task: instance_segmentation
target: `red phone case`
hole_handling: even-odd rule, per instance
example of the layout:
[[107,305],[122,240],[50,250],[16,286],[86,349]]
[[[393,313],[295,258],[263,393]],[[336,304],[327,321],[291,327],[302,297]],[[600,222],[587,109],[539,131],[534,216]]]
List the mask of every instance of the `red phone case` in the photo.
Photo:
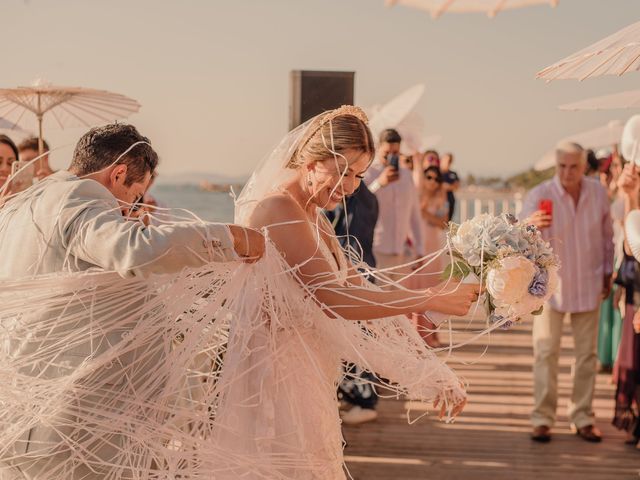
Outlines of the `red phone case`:
[[539,202],[539,209],[543,211],[548,215],[552,216],[553,214],[553,201],[549,199],[544,199]]

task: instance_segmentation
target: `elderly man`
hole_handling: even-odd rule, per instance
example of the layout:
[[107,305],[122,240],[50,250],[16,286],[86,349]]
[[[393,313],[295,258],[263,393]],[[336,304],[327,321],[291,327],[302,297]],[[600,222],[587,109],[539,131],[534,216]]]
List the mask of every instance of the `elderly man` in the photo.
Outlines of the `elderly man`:
[[544,309],[544,313],[533,320],[534,372],[534,406],[531,419],[533,425],[532,440],[548,443],[551,438],[550,432],[556,418],[558,365],[564,317],[569,315],[575,344],[575,362],[573,366],[573,386],[569,408],[569,419],[577,434],[586,441],[597,442],[601,440],[601,432],[595,427],[592,406],[596,374],[596,343],[600,300],[609,296],[613,266],[612,224],[607,193],[597,180],[585,177],[586,156],[582,146],[572,143],[558,145],[556,153],[556,176],[531,190],[525,200],[521,217],[541,230],[543,237],[550,242],[560,261],[560,287]]
[[[0,241],[4,258],[0,265],[0,280],[14,280],[74,272],[96,271],[113,272],[125,277],[178,272],[186,267],[198,267],[212,261],[230,261],[242,258],[246,261],[255,261],[264,253],[264,238],[259,232],[237,226],[211,223],[182,223],[146,226],[141,222],[128,219],[126,215],[145,192],[157,165],[158,156],[147,140],[131,125],[113,124],[92,129],[82,137],[75,148],[70,170],[55,173],[6,203],[0,211]],[[31,429],[21,433],[12,446],[3,445],[5,456],[0,461],[0,479],[41,479],[54,477],[52,471],[68,463],[74,465],[64,478],[89,480],[109,477],[109,470],[98,471],[79,462],[68,462],[75,454],[69,443],[68,432],[73,422],[55,417],[42,420],[35,418]],[[87,339],[80,345],[68,345],[50,362],[43,361],[31,366],[27,363],[19,372],[23,376],[50,379],[74,369],[122,341],[121,331],[109,331],[105,326],[104,333]],[[49,338],[59,338],[62,331],[71,327],[56,320],[62,313],[45,309],[39,321],[51,323],[50,334],[42,339],[24,339],[9,346],[12,358],[31,358],[37,351],[46,357]],[[119,437],[111,437],[86,455],[93,461],[100,457],[106,465],[117,457]],[[134,351],[117,360],[122,363],[136,356]],[[80,406],[87,402],[85,397],[77,399]]]

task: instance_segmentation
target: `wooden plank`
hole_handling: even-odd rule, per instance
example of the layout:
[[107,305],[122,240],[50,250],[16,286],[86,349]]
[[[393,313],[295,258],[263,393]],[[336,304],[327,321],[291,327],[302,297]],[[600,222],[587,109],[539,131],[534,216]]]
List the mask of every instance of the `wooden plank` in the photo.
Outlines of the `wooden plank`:
[[[553,430],[553,440],[548,444],[539,444],[529,439],[531,428],[529,417],[533,402],[531,324],[493,333],[462,348],[441,352],[441,356],[469,383],[469,402],[463,414],[452,424],[439,423],[433,412],[411,425],[407,422],[407,408],[411,409],[411,417],[416,418],[430,410],[422,404],[405,400],[381,399],[378,410],[380,415],[375,422],[355,427],[345,426],[344,433],[347,444],[345,452],[349,472],[355,480],[402,479],[489,479],[493,480],[542,478],[553,480],[578,478],[582,480],[638,479],[640,471],[640,451],[624,444],[624,434],[611,426],[615,388],[609,375],[598,375],[594,405],[598,427],[603,431],[604,439],[601,444],[589,444],[570,432],[566,411],[571,390],[572,338],[567,325],[563,336],[560,366],[558,420]],[[453,343],[461,343],[474,335],[470,328],[479,329],[477,319],[472,324],[465,320],[453,323]]]

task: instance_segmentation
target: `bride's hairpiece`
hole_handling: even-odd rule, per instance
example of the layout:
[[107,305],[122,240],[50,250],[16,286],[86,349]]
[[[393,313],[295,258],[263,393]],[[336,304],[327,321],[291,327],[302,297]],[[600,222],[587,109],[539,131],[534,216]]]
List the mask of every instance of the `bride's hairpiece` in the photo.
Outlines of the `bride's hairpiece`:
[[306,136],[299,149],[301,150],[309,141],[322,127],[338,117],[343,116],[353,116],[357,118],[366,125],[368,125],[368,118],[364,111],[359,107],[352,105],[344,105],[339,108],[327,112],[321,119],[318,124]]
[[319,129],[324,125],[332,120],[337,117],[347,115],[353,116],[359,119],[366,125],[368,125],[368,118],[364,111],[360,107],[352,105],[344,105],[339,108],[329,111],[322,119],[318,127]]

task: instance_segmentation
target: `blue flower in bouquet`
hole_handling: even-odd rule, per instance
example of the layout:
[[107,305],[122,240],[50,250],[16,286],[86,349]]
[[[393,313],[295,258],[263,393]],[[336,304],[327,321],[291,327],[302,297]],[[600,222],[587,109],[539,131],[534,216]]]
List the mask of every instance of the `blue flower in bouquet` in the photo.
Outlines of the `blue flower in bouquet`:
[[[498,323],[504,321],[505,319],[506,318],[501,315],[499,315],[494,313],[489,316],[489,322],[492,324]],[[511,328],[514,324],[515,323],[511,320],[507,320],[499,327],[502,329],[507,329]]]
[[547,295],[549,280],[549,276],[548,271],[544,268],[538,268],[536,273],[530,285],[528,290],[531,295],[538,297],[544,297]]
[[507,320],[501,327],[501,328],[506,330],[507,329],[511,328],[514,324],[515,323],[511,320]]
[[452,238],[452,242],[453,246],[469,265],[473,267],[477,267],[489,261],[497,256],[500,248],[506,244],[511,243],[518,243],[514,240],[509,242],[508,237],[511,233],[512,227],[504,217],[493,217],[487,214],[483,214],[465,222],[458,228]]
[[512,229],[504,235],[504,239],[505,243],[511,247],[514,251],[528,257],[527,253],[530,249],[530,245],[528,241],[522,236],[521,232],[517,229]]
[[508,224],[509,223],[511,225],[515,225],[518,223],[518,219],[515,216],[515,215],[508,213],[509,214],[504,214],[504,217]]

